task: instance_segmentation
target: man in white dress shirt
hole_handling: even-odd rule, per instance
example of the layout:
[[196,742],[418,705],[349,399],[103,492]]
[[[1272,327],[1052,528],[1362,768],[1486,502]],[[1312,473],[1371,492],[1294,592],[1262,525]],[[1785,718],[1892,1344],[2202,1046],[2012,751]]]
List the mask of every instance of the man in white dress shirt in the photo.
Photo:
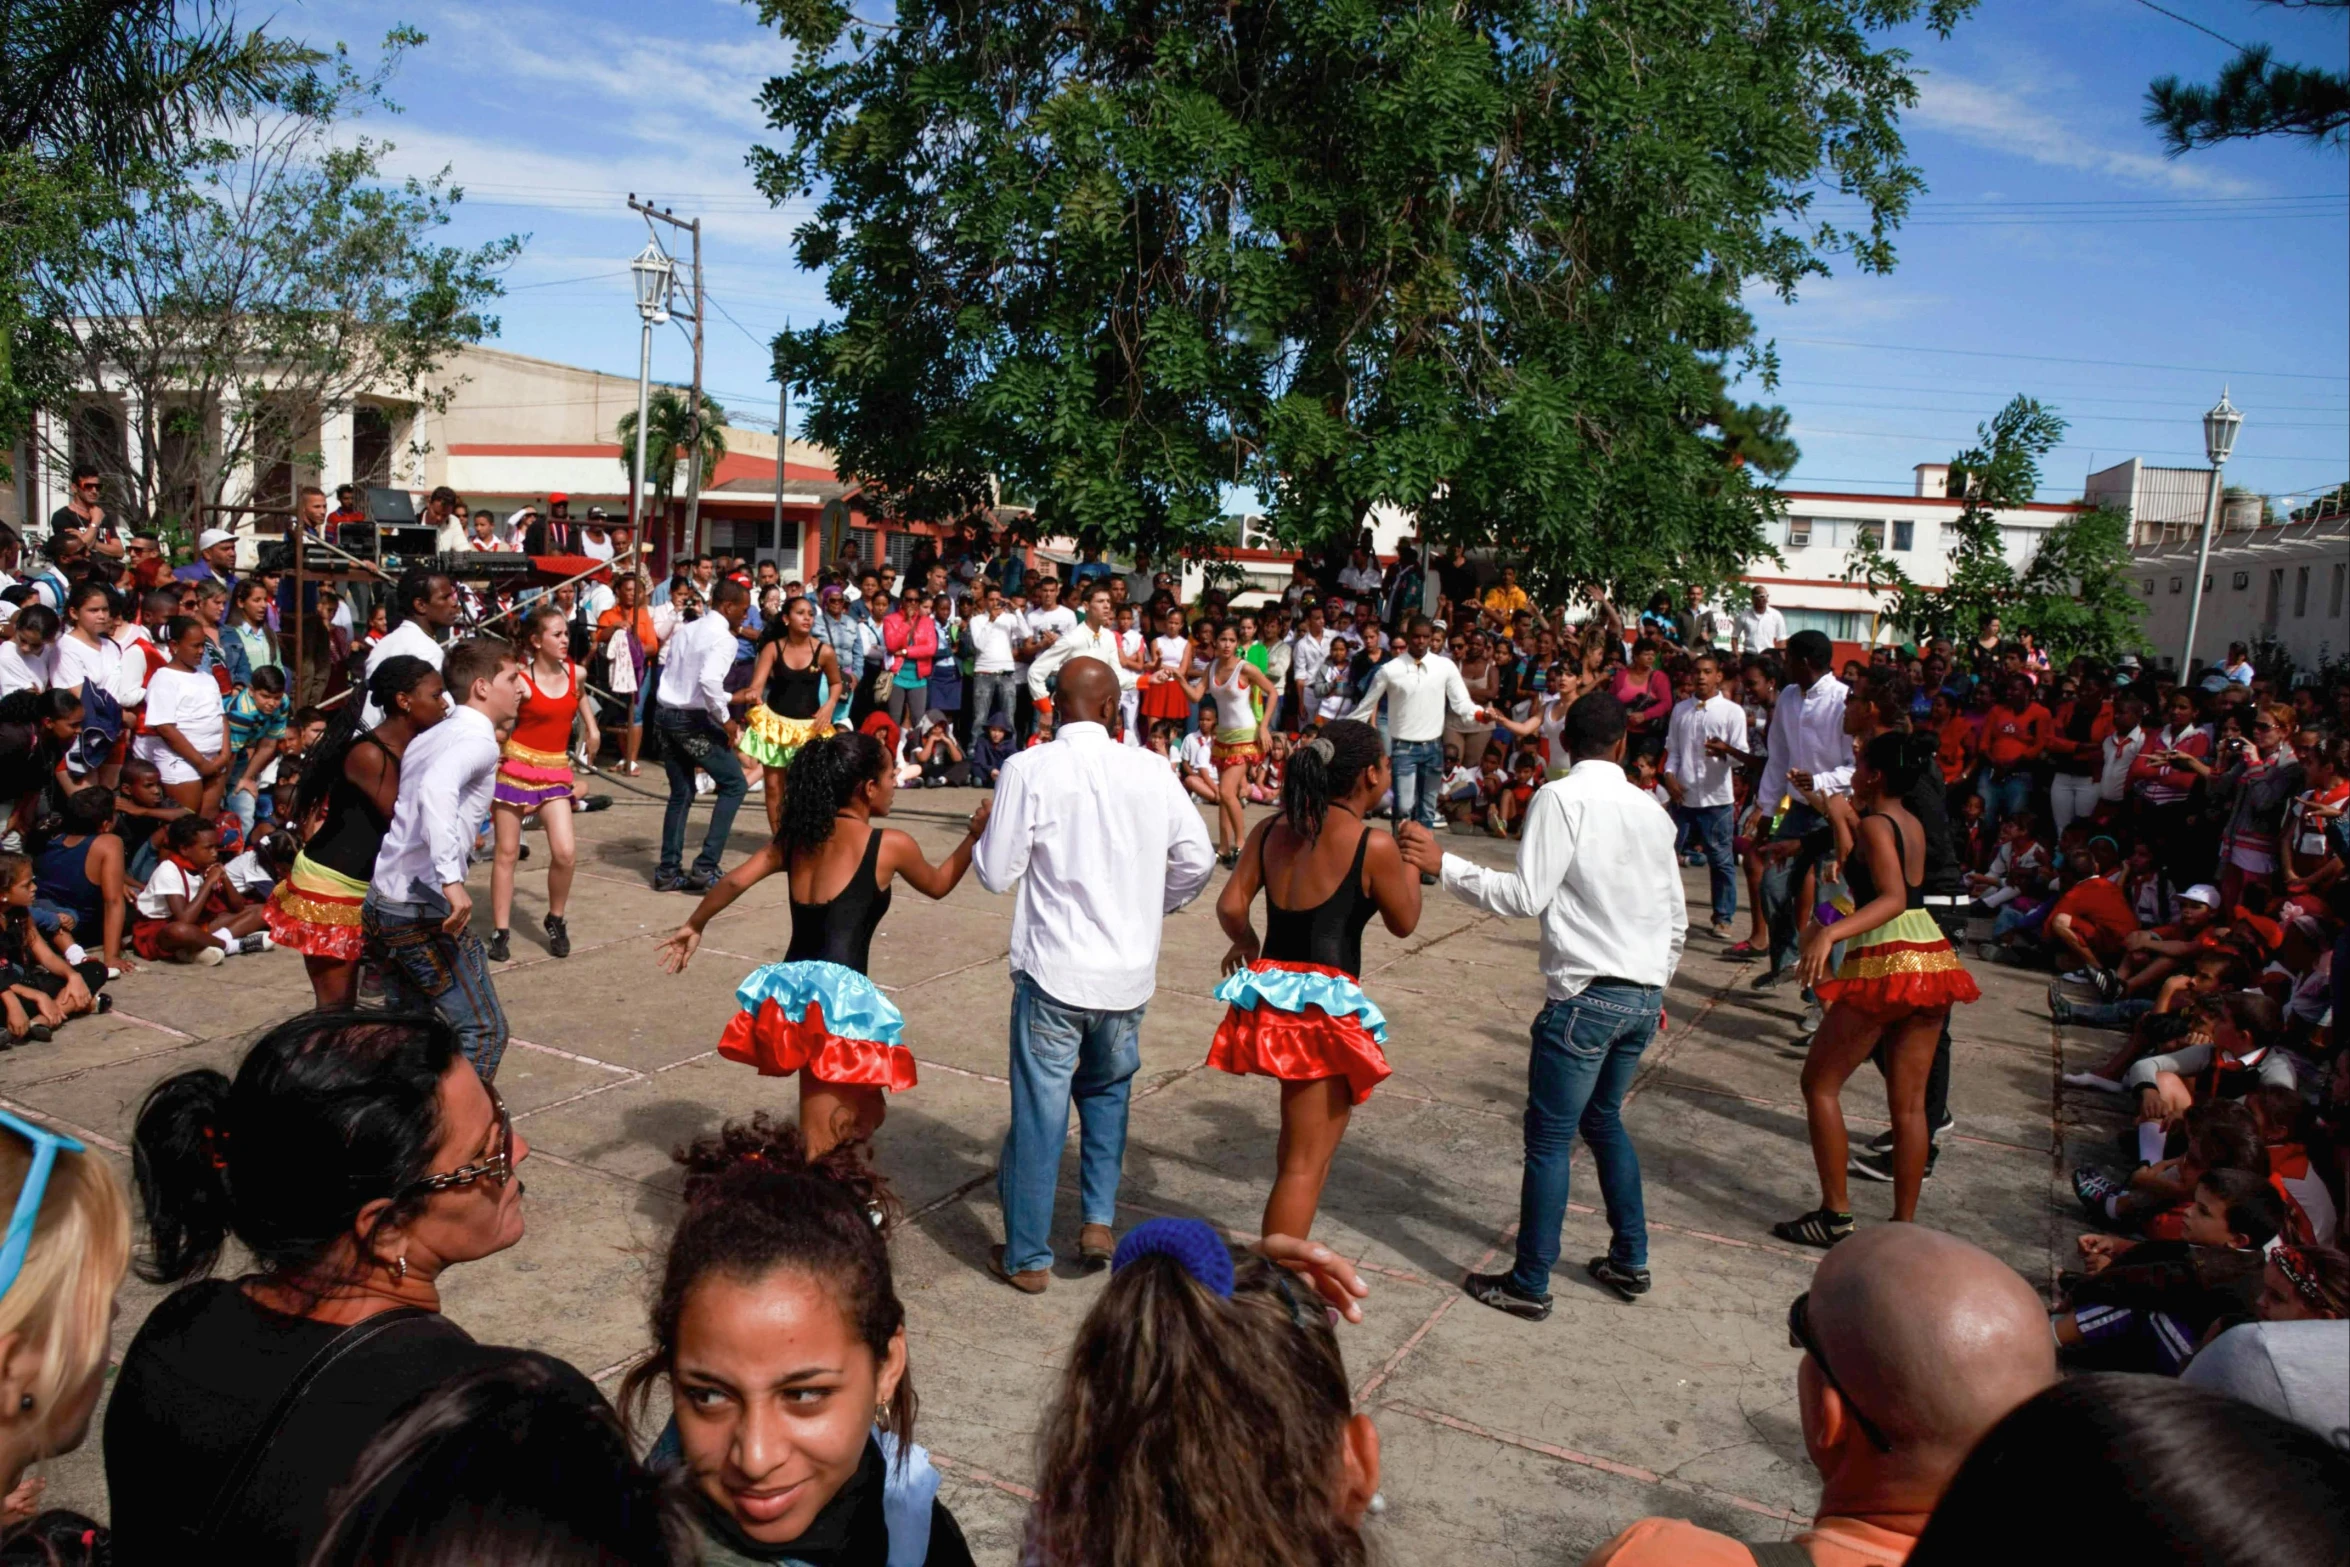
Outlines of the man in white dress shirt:
[[1093,659],[1107,666],[1123,690],[1135,686],[1137,674],[1122,663],[1120,638],[1114,624],[1111,593],[1107,585],[1097,581],[1083,590],[1083,620],[1070,627],[1050,645],[1037,654],[1029,668],[1027,683],[1033,700],[1047,704],[1052,680],[1073,659]]
[[387,999],[395,1009],[433,1010],[453,1027],[463,1053],[485,1083],[493,1079],[508,1040],[507,1025],[480,939],[470,925],[471,903],[465,883],[475,845],[489,814],[500,749],[497,729],[515,720],[525,693],[520,666],[507,642],[479,637],[455,644],[440,667],[453,706],[448,716],[413,739],[401,759],[399,790],[361,914],[369,946],[384,959]]
[[1562,733],[1572,765],[1567,775],[1540,788],[1529,803],[1514,872],[1494,871],[1442,851],[1431,832],[1413,823],[1398,829],[1406,862],[1439,874],[1456,897],[1490,913],[1540,920],[1540,958],[1549,1002],[1533,1024],[1522,1187],[1514,1269],[1505,1274],[1470,1274],[1463,1287],[1483,1304],[1538,1322],[1550,1313],[1549,1278],[1559,1252],[1577,1130],[1590,1146],[1612,1234],[1609,1253],[1586,1264],[1591,1276],[1627,1300],[1650,1289],[1639,1161],[1619,1111],[1662,1014],[1664,993],[1683,952],[1687,919],[1671,820],[1651,796],[1631,786],[1621,767],[1628,725],[1624,706],[1603,689],[1584,695],[1568,710]]
[[1767,588],[1757,585],[1751,589],[1749,608],[1734,617],[1735,651],[1741,654],[1767,652],[1787,644],[1788,634],[1784,615],[1770,606]]
[[1692,672],[1693,695],[1676,705],[1668,725],[1662,781],[1673,802],[1671,815],[1694,835],[1706,854],[1710,873],[1714,935],[1726,940],[1733,937],[1738,894],[1734,852],[1733,751],[1744,752],[1749,742],[1744,709],[1722,694],[1720,661],[1709,652],[1694,661]]
[[[736,813],[747,792],[747,781],[726,728],[735,707],[748,704],[758,693],[747,689],[730,695],[724,685],[736,655],[736,631],[749,613],[748,589],[741,582],[723,577],[708,586],[709,609],[679,627],[662,649],[662,668],[656,691],[654,722],[661,734],[668,795],[653,890],[705,893],[715,881]],[[715,783],[709,827],[690,874],[680,875],[685,836],[694,799],[696,768],[706,771]]]
[[[459,616],[460,602],[455,582],[447,575],[425,567],[409,567],[395,585],[392,600],[397,622],[370,652],[361,682],[363,690],[367,679],[388,658],[404,655],[418,657],[436,669],[444,667],[443,639]],[[362,722],[370,728],[382,721],[382,712],[363,694]]]
[[1193,899],[1210,879],[1215,857],[1205,827],[1162,757],[1112,742],[1106,727],[1119,706],[1120,684],[1112,667],[1095,657],[1070,659],[1060,673],[1056,738],[1010,757],[999,776],[992,814],[972,860],[981,884],[996,894],[1018,887],[1009,948],[1014,990],[1010,1026],[1011,1126],[1000,1156],[998,1186],[1007,1239],[993,1254],[996,1272],[1026,1294],[1046,1289],[1054,1256],[1049,1240],[1071,1099],[1080,1119],[1081,1258],[1091,1266],[1109,1263],[1140,1022],[1154,990],[1162,919]]
[[[1844,711],[1849,689],[1831,673],[1834,648],[1825,633],[1808,629],[1788,638],[1785,663],[1790,682],[1778,694],[1766,740],[1765,767],[1754,798],[1747,836],[1754,841],[1784,795],[1793,799],[1771,841],[1775,844],[1799,843],[1827,820],[1812,803],[1815,798],[1850,793],[1854,761],[1853,743],[1845,731]],[[1816,856],[1782,848],[1768,858],[1759,887],[1770,940],[1767,969],[1751,983],[1755,989],[1770,989],[1792,972],[1801,920],[1795,901],[1802,874]]]
[[1308,599],[1303,605],[1296,628],[1289,639],[1291,649],[1289,694],[1291,701],[1287,722],[1276,725],[1292,732],[1303,732],[1314,716],[1325,690],[1325,679],[1334,638],[1325,625],[1324,609],[1319,601]]
[[1447,710],[1469,726],[1491,721],[1470,699],[1457,666],[1444,654],[1432,651],[1435,641],[1433,621],[1416,613],[1408,621],[1401,653],[1378,666],[1361,702],[1348,716],[1357,721],[1371,722],[1383,697],[1388,703],[1387,726],[1393,777],[1393,819],[1398,825],[1407,819],[1432,828],[1443,780],[1442,741]]

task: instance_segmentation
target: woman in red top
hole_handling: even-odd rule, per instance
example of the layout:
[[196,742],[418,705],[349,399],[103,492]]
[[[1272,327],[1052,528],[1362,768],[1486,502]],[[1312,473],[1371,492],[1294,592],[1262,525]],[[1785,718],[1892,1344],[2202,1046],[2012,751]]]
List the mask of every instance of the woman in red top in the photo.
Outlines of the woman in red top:
[[571,949],[564,915],[577,859],[571,816],[577,787],[570,764],[570,742],[575,716],[585,721],[587,751],[592,755],[600,742],[592,711],[583,704],[577,667],[568,661],[569,623],[564,611],[549,602],[525,617],[523,644],[526,699],[504,747],[494,786],[493,817],[495,844],[492,879],[493,935],[486,952],[491,961],[507,961],[515,868],[521,856],[522,817],[536,810],[545,828],[549,858],[545,928],[550,954],[562,959]]
[[1670,679],[1657,667],[1658,643],[1652,638],[1643,638],[1634,644],[1629,665],[1615,673],[1611,690],[1626,709],[1635,749],[1653,751],[1659,750],[1673,707]]

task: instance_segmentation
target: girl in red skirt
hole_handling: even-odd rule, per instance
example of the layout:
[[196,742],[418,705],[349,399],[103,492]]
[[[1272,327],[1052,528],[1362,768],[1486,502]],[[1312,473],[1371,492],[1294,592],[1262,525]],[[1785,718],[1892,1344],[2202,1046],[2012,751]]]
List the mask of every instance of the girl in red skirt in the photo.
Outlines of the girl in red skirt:
[[[1218,919],[1232,942],[1217,995],[1229,1003],[1206,1063],[1228,1073],[1268,1075],[1281,1080],[1281,1121],[1275,1181],[1262,1219],[1262,1234],[1308,1235],[1332,1159],[1352,1111],[1390,1071],[1384,1055],[1385,1019],[1359,987],[1362,931],[1376,912],[1394,936],[1409,936],[1421,915],[1421,886],[1390,835],[1370,831],[1364,819],[1390,786],[1390,769],[1379,735],[1369,725],[1349,720],[1332,723],[1292,753],[1283,783],[1282,814],[1255,828],[1218,902]],[[1249,912],[1260,884],[1267,895],[1267,934],[1260,946]]]
[[524,817],[536,812],[544,828],[548,847],[547,908],[543,923],[550,955],[564,959],[572,950],[566,920],[568,897],[576,872],[576,841],[572,822],[573,802],[578,789],[571,763],[571,738],[576,719],[585,718],[585,753],[592,757],[601,744],[592,709],[583,705],[579,668],[568,660],[569,622],[564,611],[550,602],[525,614],[521,647],[526,696],[511,735],[504,743],[494,785],[493,809],[492,936],[486,950],[490,962],[510,960],[510,924]]
[[[1913,1220],[1930,1145],[1923,1095],[1941,1029],[1951,1005],[1975,1002],[1981,992],[1921,900],[1925,836],[1902,800],[1927,767],[1937,765],[1934,737],[1894,731],[1871,738],[1857,757],[1851,801],[1833,800],[1831,816],[1854,912],[1831,923],[1810,923],[1802,934],[1798,970],[1828,1010],[1810,1045],[1801,1080],[1822,1196],[1818,1210],[1772,1227],[1781,1239],[1825,1249],[1854,1231],[1847,1181],[1848,1144],[1839,1094],[1847,1077],[1885,1041],[1887,1047],[1886,1084],[1894,1137],[1894,1220]],[[1830,950],[1841,941],[1844,959],[1830,976]]]

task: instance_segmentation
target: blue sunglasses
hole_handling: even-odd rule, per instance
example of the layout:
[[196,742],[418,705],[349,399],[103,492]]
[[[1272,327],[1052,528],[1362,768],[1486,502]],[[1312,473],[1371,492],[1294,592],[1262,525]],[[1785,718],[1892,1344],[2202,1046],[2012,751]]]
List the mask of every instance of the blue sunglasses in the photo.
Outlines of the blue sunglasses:
[[58,1151],[85,1152],[82,1142],[30,1123],[0,1109],[0,1125],[21,1135],[33,1145],[33,1160],[9,1220],[4,1242],[0,1242],[0,1297],[4,1297],[21,1272]]

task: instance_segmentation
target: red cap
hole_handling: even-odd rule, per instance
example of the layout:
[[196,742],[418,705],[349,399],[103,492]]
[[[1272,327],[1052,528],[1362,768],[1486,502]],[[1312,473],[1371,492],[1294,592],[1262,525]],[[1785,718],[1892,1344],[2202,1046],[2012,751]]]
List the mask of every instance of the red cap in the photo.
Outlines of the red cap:
[[547,498],[550,505],[567,503],[569,498],[566,493],[558,492],[550,492]]

